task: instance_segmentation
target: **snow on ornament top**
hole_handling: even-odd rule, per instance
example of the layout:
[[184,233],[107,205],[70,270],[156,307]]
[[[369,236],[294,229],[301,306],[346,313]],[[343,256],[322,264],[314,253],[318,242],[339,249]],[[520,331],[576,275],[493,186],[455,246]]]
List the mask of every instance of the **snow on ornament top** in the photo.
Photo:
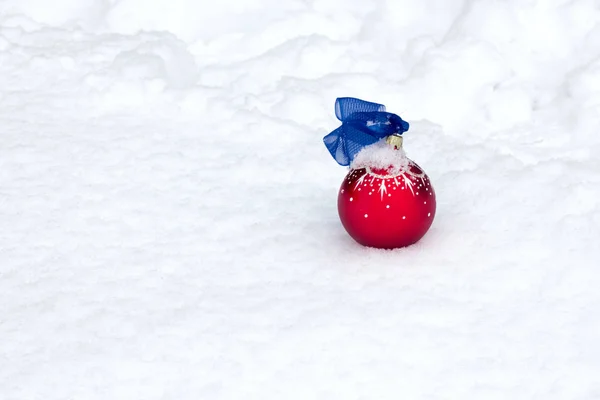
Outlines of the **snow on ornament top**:
[[403,149],[391,146],[389,142],[385,140],[381,140],[373,144],[366,146],[356,154],[350,165],[350,169],[358,169],[365,168],[381,175],[400,175],[409,170],[409,160]]

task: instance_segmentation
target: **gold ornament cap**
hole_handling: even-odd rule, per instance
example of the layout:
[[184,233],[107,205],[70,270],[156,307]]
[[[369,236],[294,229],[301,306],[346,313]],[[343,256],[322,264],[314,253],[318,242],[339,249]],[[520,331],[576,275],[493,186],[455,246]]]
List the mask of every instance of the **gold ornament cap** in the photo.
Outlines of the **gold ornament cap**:
[[394,134],[386,137],[386,142],[390,145],[396,149],[402,149],[403,141],[403,136]]

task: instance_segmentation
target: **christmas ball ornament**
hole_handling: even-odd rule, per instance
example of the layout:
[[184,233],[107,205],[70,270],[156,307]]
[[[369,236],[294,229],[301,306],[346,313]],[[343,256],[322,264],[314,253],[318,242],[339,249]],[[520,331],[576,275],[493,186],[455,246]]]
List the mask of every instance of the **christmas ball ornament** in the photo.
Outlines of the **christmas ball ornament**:
[[385,106],[353,98],[338,98],[336,102],[336,115],[342,122],[342,126],[325,136],[324,143],[336,161],[341,165],[351,167],[338,192],[338,212],[342,224],[350,236],[360,244],[371,247],[390,249],[408,246],[415,243],[424,236],[432,224],[436,209],[435,192],[429,178],[418,165],[407,157],[402,147],[403,139],[402,134],[408,130],[409,124],[396,115],[385,111]]

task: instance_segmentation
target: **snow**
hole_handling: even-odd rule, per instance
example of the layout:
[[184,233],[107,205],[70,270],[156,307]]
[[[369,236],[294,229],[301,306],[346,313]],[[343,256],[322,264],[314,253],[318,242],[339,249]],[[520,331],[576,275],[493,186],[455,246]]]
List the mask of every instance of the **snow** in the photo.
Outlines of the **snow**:
[[[370,2],[330,0],[223,0],[216,2],[185,0],[4,0],[0,10],[0,399],[182,399],[592,399],[600,397],[600,290],[600,203],[600,138],[600,8],[596,0],[381,0]],[[404,139],[405,152],[427,172],[436,190],[438,206],[432,230],[417,245],[391,252],[360,247],[349,238],[337,217],[336,196],[346,171],[332,160],[321,138],[339,125],[333,111],[335,97],[352,96],[380,103],[412,124]]]
[[385,138],[373,144],[365,147],[357,153],[350,166],[351,169],[372,168],[376,168],[385,172],[390,175],[397,175],[407,170],[409,162],[404,150],[387,143]]

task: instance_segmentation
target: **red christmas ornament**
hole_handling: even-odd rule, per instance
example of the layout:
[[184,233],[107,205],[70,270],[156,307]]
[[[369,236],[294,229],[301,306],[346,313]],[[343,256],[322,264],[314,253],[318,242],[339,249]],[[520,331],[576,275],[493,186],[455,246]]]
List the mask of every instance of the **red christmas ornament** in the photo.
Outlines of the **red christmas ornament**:
[[[342,183],[338,197],[338,211],[342,224],[351,237],[364,246],[388,249],[408,246],[415,243],[424,236],[432,224],[436,209],[436,199],[434,190],[428,177],[420,167],[402,154],[398,159],[405,160],[398,165],[391,165],[387,168],[365,165],[351,169]],[[401,152],[401,137],[397,137],[400,141],[395,144],[396,151]]]
[[402,149],[403,133],[409,130],[409,124],[397,115],[387,112],[384,105],[349,97],[336,99],[335,112],[342,125],[323,138],[325,145],[334,159],[341,165],[350,166],[350,170],[341,186],[338,198],[338,211],[342,224],[352,238],[361,244],[370,247],[390,249],[408,246],[414,244],[424,236],[432,224],[436,209],[435,192],[428,177],[419,166],[407,157]]

